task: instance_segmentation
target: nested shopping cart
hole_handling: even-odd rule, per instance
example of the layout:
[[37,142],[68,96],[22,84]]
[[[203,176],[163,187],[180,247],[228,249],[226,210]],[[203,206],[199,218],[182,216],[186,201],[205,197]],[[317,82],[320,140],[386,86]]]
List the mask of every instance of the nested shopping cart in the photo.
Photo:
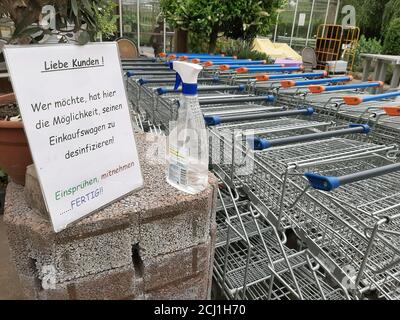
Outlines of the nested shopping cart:
[[[267,103],[273,102],[274,98],[271,96],[257,96],[247,93],[245,85],[228,85],[199,85],[197,89],[199,96],[199,102],[201,107],[207,108],[218,107],[230,105],[233,109],[240,103],[245,104],[256,103],[265,105]],[[162,124],[163,128],[168,131],[170,121],[175,121],[177,118],[181,89],[177,89],[165,87],[155,88],[153,92],[153,97],[147,101],[142,99],[142,103],[152,103],[151,107],[152,113],[151,117],[153,122]]]
[[[372,83],[352,85],[343,85],[353,80],[352,76],[342,76],[340,77],[336,77],[317,79],[306,80],[290,79],[282,80],[279,87],[277,87],[276,93],[278,102],[284,104],[295,106],[305,103],[306,98],[308,94],[315,93],[315,88],[328,88],[334,91],[340,90],[344,90],[344,87],[348,87],[348,89],[365,89],[371,87],[376,87],[382,84],[377,82]],[[322,93],[322,91],[318,93]],[[320,86],[325,85],[327,86]]]
[[[136,117],[141,119],[141,122],[151,122],[155,126],[161,129],[162,121],[158,121],[155,117],[155,112],[159,96],[158,89],[163,85],[173,86],[176,80],[176,76],[174,73],[172,77],[166,77],[164,76],[160,77],[157,75],[146,75],[146,77],[136,77],[129,74],[127,81],[127,88],[129,101],[132,107],[131,111]],[[220,79],[214,77],[214,78],[199,78],[199,84],[210,87],[210,84],[218,83]]]
[[[396,298],[398,286],[397,270],[391,273],[386,269],[397,266],[398,253],[396,247],[387,248],[397,235],[388,240],[382,245],[381,234],[369,237],[368,230],[372,229],[375,223],[387,223],[383,220],[378,217],[376,222],[372,218],[368,224],[363,220],[356,219],[348,212],[338,217],[335,210],[323,214],[310,205],[302,207],[301,214],[291,208],[287,214],[283,206],[291,207],[295,203],[296,207],[303,205],[295,196],[305,196],[302,189],[297,190],[298,194],[293,195],[293,186],[288,181],[287,171],[290,167],[297,168],[302,165],[321,163],[325,165],[328,162],[337,164],[343,156],[347,161],[347,166],[358,168],[362,166],[355,162],[360,157],[371,157],[371,154],[393,152],[393,147],[382,147],[346,139],[335,138],[323,142],[319,141],[296,147],[284,147],[280,150],[272,149],[268,154],[264,153],[255,156],[254,162],[246,167],[250,174],[243,172],[242,164],[235,170],[235,174],[242,182],[243,189],[253,202],[260,206],[263,214],[270,222],[282,229],[293,228],[300,238],[340,282],[346,284],[348,288],[359,294],[378,289],[387,298]],[[284,159],[292,159],[296,155],[302,160],[294,163],[288,162],[286,169],[274,174],[273,166],[277,167],[282,158],[273,156],[277,153],[281,156],[286,152]],[[370,270],[370,262],[385,261],[389,260],[388,264],[379,269]],[[351,203],[352,193],[347,190],[348,198],[343,198],[343,204]],[[390,201],[399,207],[399,200],[394,192],[394,197]],[[385,193],[393,187],[390,183],[382,193]],[[370,254],[368,247],[375,246],[374,252]],[[298,177],[299,171],[291,172],[294,177]],[[366,197],[360,197],[360,201],[364,204]],[[327,200],[323,199],[316,203],[324,204]],[[377,158],[384,162],[389,160],[382,158]],[[375,203],[378,199],[372,199],[371,203]],[[390,181],[397,181],[391,177]],[[288,190],[292,191],[289,197]],[[396,219],[396,214],[391,217]],[[286,199],[289,198],[289,206]]]
[[373,133],[370,137],[371,141],[378,143],[389,144],[398,143],[400,136],[400,121],[398,107],[400,103],[393,100],[400,96],[400,91],[389,92],[383,94],[371,95],[367,93],[362,94],[352,91],[334,91],[328,87],[327,94],[308,95],[306,101],[315,108],[321,116],[321,120],[330,120],[343,123],[348,122],[368,123],[374,128]]
[[[400,205],[399,167],[393,160],[400,154],[395,143],[398,107],[387,99],[380,104],[355,90],[366,89],[333,82],[315,82],[288,89],[287,100],[282,99],[282,84],[275,85],[274,97],[270,97],[269,80],[260,78],[259,66],[249,66],[248,76],[227,70],[218,70],[223,82],[214,85],[247,86],[242,93],[206,88],[199,96],[201,107],[209,126],[211,167],[221,181],[217,219],[218,227],[214,271],[214,278],[226,298],[234,299],[342,299],[363,297],[377,292],[377,297],[399,299],[400,249],[399,209]],[[163,82],[146,83],[140,90],[149,90],[148,100],[140,98],[137,104],[147,108],[147,119],[156,105],[168,111],[172,102],[176,103],[179,93],[171,89],[176,77],[172,75]],[[265,71],[270,76],[279,77],[270,82],[281,80],[299,81],[322,80],[319,76],[301,77],[296,73],[281,70],[274,73]],[[375,132],[388,138],[382,146],[372,143]],[[356,94],[363,99],[358,105],[351,105],[344,100],[357,102],[361,100],[347,96]],[[169,120],[174,119],[174,113],[168,112],[161,116]],[[149,80],[158,81],[163,77],[146,75]],[[263,79],[268,89],[257,88]],[[313,107],[320,113],[318,117],[309,118],[314,112]],[[211,82],[203,82],[200,87],[212,86]],[[360,86],[377,86],[369,83]],[[157,89],[162,86],[161,96]]]
[[[287,110],[281,109],[256,111],[250,112],[241,106],[240,110],[210,115],[205,116],[205,120],[210,130],[210,160],[214,171],[218,173],[227,184],[234,188],[238,187],[238,181],[235,177],[233,161],[236,165],[240,164],[244,166],[248,165],[246,156],[251,153],[255,143],[256,139],[277,139],[292,136],[316,133],[326,131],[333,126],[333,122],[322,122],[314,121],[310,119],[314,112],[313,108],[304,108],[296,110]],[[241,148],[235,148],[236,143],[240,143]]]
[[[260,207],[264,215],[278,228],[284,229],[291,227],[305,244],[324,264],[341,283],[346,283],[357,296],[376,289],[387,299],[398,299],[400,249],[399,245],[400,187],[397,182],[400,176],[398,172],[390,172],[400,169],[399,164],[395,164],[387,157],[393,157],[397,150],[390,146],[380,146],[343,138],[331,138],[326,140],[298,143],[281,146],[277,143],[272,147],[254,154],[251,165],[247,167],[247,173],[242,166],[235,171],[244,191],[255,204]],[[320,182],[322,190],[331,177],[351,182],[329,192],[315,191],[320,174],[326,178]],[[370,170],[383,176],[369,176]],[[314,188],[310,187],[307,178],[311,181]]]
[[308,249],[297,250],[289,248],[290,241],[284,232],[280,232],[265,219],[254,204],[248,201],[239,199],[228,186],[221,184],[220,190],[218,190],[220,202],[217,214],[218,228],[217,234],[219,241],[216,247],[214,265],[214,279],[222,292],[228,299],[268,299],[272,300],[293,299],[322,300],[351,299],[345,287],[330,276],[328,271],[322,267]]
[[[313,108],[301,108],[297,110],[281,110],[252,112],[250,113],[243,109],[241,113],[225,114],[206,116],[205,120],[210,129],[210,160],[213,166],[213,170],[219,174],[225,182],[233,188],[240,186],[240,182],[236,178],[242,168],[246,171],[249,165],[251,169],[252,160],[248,161],[247,155],[252,154],[253,150],[263,150],[281,144],[287,144],[296,143],[297,140],[304,141],[311,141],[327,139],[339,136],[349,136],[355,139],[360,139],[360,136],[370,133],[370,129],[368,125],[360,124],[352,124],[344,126],[338,126],[333,122],[329,122],[314,121],[308,117],[314,114]],[[238,148],[235,147],[239,144]]]

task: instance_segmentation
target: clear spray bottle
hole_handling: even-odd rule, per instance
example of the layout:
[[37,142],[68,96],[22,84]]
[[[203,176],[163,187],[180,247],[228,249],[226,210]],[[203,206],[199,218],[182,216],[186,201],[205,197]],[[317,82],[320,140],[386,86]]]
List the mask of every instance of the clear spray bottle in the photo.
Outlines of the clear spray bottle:
[[203,67],[190,63],[178,61],[174,61],[172,67],[177,73],[176,90],[182,82],[182,92],[179,103],[178,113],[178,117],[174,126],[170,129],[170,133],[167,139],[167,180],[169,184],[182,191],[191,194],[196,194],[206,189],[208,182],[208,137],[203,115],[199,104],[197,92],[197,78]]

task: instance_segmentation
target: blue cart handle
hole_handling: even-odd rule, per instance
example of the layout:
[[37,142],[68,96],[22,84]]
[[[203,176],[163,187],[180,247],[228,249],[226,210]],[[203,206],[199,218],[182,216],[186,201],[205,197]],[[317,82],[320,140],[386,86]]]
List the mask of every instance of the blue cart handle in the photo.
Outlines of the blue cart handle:
[[345,85],[325,86],[319,86],[315,85],[308,88],[311,93],[317,93],[328,92],[344,90],[359,89],[372,88],[383,87],[384,83],[381,81],[377,82],[372,82],[356,84]]
[[260,67],[252,67],[248,66],[250,67],[241,67],[236,69],[235,72],[239,74],[248,73],[267,72],[290,72],[303,71],[305,67]]
[[395,91],[393,92],[392,92],[381,94],[366,96],[349,96],[343,97],[343,100],[346,104],[351,105],[358,105],[364,102],[368,102],[377,101],[389,98],[397,97],[400,96],[400,91]]
[[347,184],[357,182],[368,179],[399,171],[400,169],[400,163],[396,163],[381,167],[363,171],[347,175],[337,177],[331,176],[324,176],[314,173],[308,172],[303,175],[308,179],[310,185],[315,189],[325,191],[331,191]]
[[237,68],[241,66],[252,66],[273,67],[277,67],[282,65],[276,64],[266,64],[266,60],[258,61],[260,60],[255,61],[251,61],[245,60],[246,61],[236,60],[217,60],[219,61],[210,60],[203,62],[196,62],[200,60],[198,59],[193,59],[192,62],[195,63],[200,63],[205,67],[218,66],[225,65],[234,66]]
[[263,96],[256,96],[246,97],[239,96],[231,98],[226,98],[206,99],[202,99],[198,101],[201,106],[206,105],[226,104],[229,103],[237,103],[258,102],[274,102],[275,100],[275,96],[273,95],[267,95]]
[[272,69],[277,68],[282,68],[282,66],[280,65],[265,65],[267,64],[260,66],[262,65],[255,65],[251,62],[247,62],[249,63],[240,63],[236,65],[234,64],[229,63],[227,64],[222,64],[218,66],[218,68],[220,71],[224,71],[241,67],[245,67],[250,68],[255,67],[259,68],[259,67]]
[[271,140],[257,137],[247,139],[249,143],[255,150],[261,151],[273,147],[282,146],[290,144],[299,143],[324,139],[346,135],[359,133],[368,134],[370,131],[370,126],[363,124],[350,124],[348,128],[332,131],[317,133],[295,136],[286,137],[282,138],[272,139]]
[[215,126],[220,124],[225,123],[240,121],[248,121],[255,120],[272,119],[282,117],[296,116],[303,115],[311,115],[316,111],[312,108],[308,108],[304,109],[284,111],[270,112],[265,112],[245,114],[224,116],[223,115],[205,116],[204,118],[207,126]]
[[320,79],[299,81],[289,80],[285,80],[281,81],[281,85],[283,88],[296,87],[314,85],[320,84],[331,83],[348,82],[353,80],[353,76],[347,76],[343,77],[328,78]]
[[[236,85],[232,86],[228,85],[223,85],[203,86],[198,86],[197,90],[200,92],[205,91],[216,91],[220,90],[225,91],[237,91],[242,92],[246,89],[246,85],[240,84],[242,85]],[[157,94],[159,95],[163,95],[169,93],[178,93],[182,92],[182,88],[177,89],[164,87],[161,87],[156,89]]]
[[257,81],[269,81],[274,80],[302,78],[323,78],[327,76],[329,74],[325,71],[321,72],[309,73],[304,73],[284,74],[271,74],[273,75],[267,74],[262,74],[258,75],[255,77]]
[[[176,82],[176,77],[172,78],[140,78],[137,82],[141,85],[150,84],[174,83],[173,84]],[[210,82],[215,83],[220,82],[220,78],[216,76],[215,76],[211,78],[198,78],[198,82]]]
[[192,59],[191,62],[194,63],[198,64],[202,64],[205,68],[213,66],[217,66],[226,64],[233,65],[242,65],[240,64],[246,65],[250,65],[259,66],[264,64],[260,61],[242,60],[230,60],[226,59],[216,60],[208,60],[203,62],[202,63],[200,59]]

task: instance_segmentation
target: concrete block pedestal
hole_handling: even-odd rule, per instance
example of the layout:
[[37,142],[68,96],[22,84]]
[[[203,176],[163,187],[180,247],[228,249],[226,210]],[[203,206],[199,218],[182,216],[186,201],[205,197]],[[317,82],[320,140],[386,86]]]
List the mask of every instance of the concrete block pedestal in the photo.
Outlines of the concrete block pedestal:
[[165,180],[164,166],[152,164],[145,157],[149,144],[146,134],[136,134],[137,142],[145,184],[143,189],[83,219],[59,233],[54,233],[45,208],[34,168],[33,166],[28,168],[25,188],[12,183],[7,187],[4,218],[13,261],[26,297],[32,299],[208,299],[210,295],[214,244],[215,240],[215,209],[217,180],[210,174],[208,189],[197,195],[187,195],[171,187]]

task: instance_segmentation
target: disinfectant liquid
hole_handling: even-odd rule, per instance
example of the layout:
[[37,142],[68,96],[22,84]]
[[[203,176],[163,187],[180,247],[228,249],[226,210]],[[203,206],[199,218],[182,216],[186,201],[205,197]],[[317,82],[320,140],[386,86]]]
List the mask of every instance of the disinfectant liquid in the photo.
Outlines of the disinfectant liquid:
[[202,67],[195,64],[185,62],[175,61],[172,68],[177,72],[177,78],[176,89],[182,81],[182,94],[180,98],[177,121],[171,129],[167,141],[167,181],[176,188],[184,192],[191,194],[195,194],[201,192],[207,187],[208,181],[208,137],[202,112],[199,103],[197,93],[197,80]]

